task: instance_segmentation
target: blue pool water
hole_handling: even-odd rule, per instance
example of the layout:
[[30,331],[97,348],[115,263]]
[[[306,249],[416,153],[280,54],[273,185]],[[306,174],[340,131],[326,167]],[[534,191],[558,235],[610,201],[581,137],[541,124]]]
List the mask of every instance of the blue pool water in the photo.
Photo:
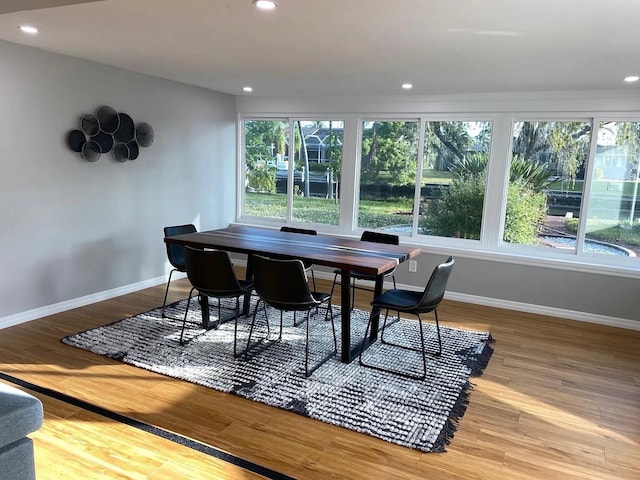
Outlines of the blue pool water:
[[[616,247],[612,245],[586,240],[585,239],[584,250],[588,252],[624,256],[629,256],[628,252],[621,248]],[[576,239],[571,237],[551,236],[541,236],[540,239],[547,242],[561,245],[566,248],[571,248],[575,249],[576,245]]]
[[[635,256],[623,248],[608,244],[587,240],[585,240],[584,248],[586,252],[597,253],[621,256]],[[559,248],[575,249],[576,245],[576,239],[571,237],[553,236],[539,236],[540,240],[549,244],[559,245]],[[394,226],[388,227],[384,230],[402,233],[411,231],[411,225],[398,225]]]

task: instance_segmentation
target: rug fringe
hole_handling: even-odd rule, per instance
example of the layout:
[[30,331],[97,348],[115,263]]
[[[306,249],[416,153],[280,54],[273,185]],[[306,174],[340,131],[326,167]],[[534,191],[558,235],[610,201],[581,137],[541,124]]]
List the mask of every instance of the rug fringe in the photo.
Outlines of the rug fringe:
[[[442,453],[446,452],[446,446],[449,445],[455,434],[460,420],[465,413],[469,404],[469,398],[470,394],[473,389],[473,385],[467,381],[452,409],[451,413],[434,444],[431,451],[437,453]],[[496,341],[489,332],[481,352],[468,364],[471,370],[471,376],[480,376],[486,368],[494,350],[490,345]]]
[[487,366],[490,359],[494,351],[490,344],[495,343],[495,339],[489,333],[481,352],[476,356],[472,358],[471,362],[467,364],[471,370],[471,375],[476,377],[482,375],[483,371]]
[[452,409],[449,417],[446,421],[430,452],[441,453],[446,452],[446,446],[450,444],[457,430],[459,422],[462,417],[465,413],[469,404],[469,396],[473,388],[471,383],[467,382],[461,392]]

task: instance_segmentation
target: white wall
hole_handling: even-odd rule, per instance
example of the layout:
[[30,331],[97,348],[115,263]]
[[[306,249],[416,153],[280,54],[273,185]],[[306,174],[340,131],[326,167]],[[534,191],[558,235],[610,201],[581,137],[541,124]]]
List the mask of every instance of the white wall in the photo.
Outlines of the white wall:
[[[0,41],[0,163],[2,167],[0,195],[0,263],[3,273],[0,283],[0,327],[46,312],[53,305],[72,306],[76,300],[161,281],[168,270],[162,228],[166,225],[194,222],[201,230],[221,227],[233,220],[235,204],[235,160],[236,122],[234,98],[206,90]],[[155,140],[151,147],[141,148],[138,160],[119,163],[106,154],[94,163],[87,162],[68,148],[66,138],[69,130],[78,128],[80,114],[93,112],[103,104],[130,115],[137,122],[147,121],[155,130]]]

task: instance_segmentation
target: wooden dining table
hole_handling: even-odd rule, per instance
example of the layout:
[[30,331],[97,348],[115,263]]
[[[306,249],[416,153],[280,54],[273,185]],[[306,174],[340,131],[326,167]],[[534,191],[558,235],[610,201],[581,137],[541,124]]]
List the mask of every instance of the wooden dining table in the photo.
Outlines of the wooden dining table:
[[[419,255],[420,249],[415,247],[375,243],[330,235],[304,235],[260,227],[240,225],[231,225],[222,229],[165,237],[165,242],[199,248],[223,250],[247,255],[246,279],[252,279],[252,256],[256,254],[270,257],[287,258],[298,258],[315,264],[340,269],[341,276],[341,360],[346,363],[351,362],[358,354],[363,343],[365,348],[377,340],[379,311],[371,312],[374,316],[370,335],[355,345],[351,346],[351,273],[355,272],[375,275],[374,296],[381,295],[383,286],[383,274],[403,262]],[[208,298],[204,297],[200,300],[204,326],[209,326]],[[249,300],[245,298],[243,314],[249,314]]]

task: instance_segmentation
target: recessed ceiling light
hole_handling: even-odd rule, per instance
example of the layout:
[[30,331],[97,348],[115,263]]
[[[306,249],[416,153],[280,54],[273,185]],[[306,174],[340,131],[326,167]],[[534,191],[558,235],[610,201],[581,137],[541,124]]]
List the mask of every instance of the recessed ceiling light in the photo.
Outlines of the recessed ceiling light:
[[253,90],[253,88],[249,86],[245,86],[244,88],[243,86],[243,91],[246,92],[252,92]]
[[254,0],[253,3],[258,9],[265,10],[272,10],[276,8],[278,4],[274,1],[270,0]]
[[624,81],[629,83],[638,81],[639,79],[640,81],[640,76],[635,75],[631,75],[624,78]]
[[38,33],[38,29],[36,27],[29,25],[22,25],[18,27],[23,33],[31,34],[33,35]]
[[408,90],[412,89],[413,87],[413,85],[409,83],[403,83],[402,86],[403,89]]

